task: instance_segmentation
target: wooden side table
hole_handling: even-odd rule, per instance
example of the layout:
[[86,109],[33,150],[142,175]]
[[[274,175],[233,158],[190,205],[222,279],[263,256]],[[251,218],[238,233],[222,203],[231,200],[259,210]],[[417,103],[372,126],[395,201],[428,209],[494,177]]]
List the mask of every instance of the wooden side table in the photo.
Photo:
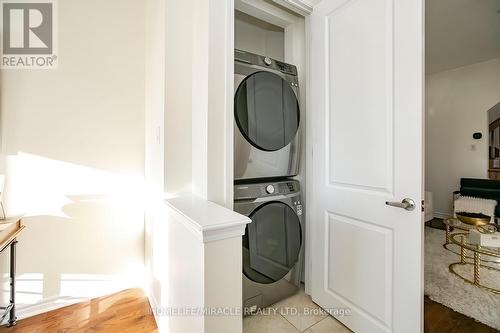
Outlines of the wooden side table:
[[4,220],[0,220],[0,253],[2,253],[5,249],[10,248],[10,301],[8,306],[0,308],[3,312],[0,317],[2,321],[9,314],[8,327],[16,325],[16,309],[15,305],[16,277],[16,251],[17,237],[19,234],[25,227],[22,223],[21,217],[12,217]]

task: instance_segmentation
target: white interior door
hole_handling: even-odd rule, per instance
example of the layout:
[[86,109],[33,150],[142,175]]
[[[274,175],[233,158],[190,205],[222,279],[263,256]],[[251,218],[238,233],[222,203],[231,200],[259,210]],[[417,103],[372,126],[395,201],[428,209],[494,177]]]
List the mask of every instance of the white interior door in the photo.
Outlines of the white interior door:
[[[423,0],[324,0],[315,6],[309,19],[310,45],[309,105],[311,150],[309,160],[310,215],[312,279],[311,289],[313,300],[326,309],[350,309],[350,315],[337,318],[357,333],[398,332],[405,333],[422,332],[423,294],[423,270],[422,259],[423,221],[421,209],[423,170]],[[412,198],[417,206],[411,211],[386,205],[386,201],[400,202],[405,198]]]

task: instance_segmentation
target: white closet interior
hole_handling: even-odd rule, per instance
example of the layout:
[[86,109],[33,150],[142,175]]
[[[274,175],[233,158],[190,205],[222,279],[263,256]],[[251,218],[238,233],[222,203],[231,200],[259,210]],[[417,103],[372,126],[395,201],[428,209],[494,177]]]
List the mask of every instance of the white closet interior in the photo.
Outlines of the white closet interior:
[[257,54],[269,56],[269,57],[280,61],[284,61],[284,29],[277,26],[236,10],[235,13],[235,48]]

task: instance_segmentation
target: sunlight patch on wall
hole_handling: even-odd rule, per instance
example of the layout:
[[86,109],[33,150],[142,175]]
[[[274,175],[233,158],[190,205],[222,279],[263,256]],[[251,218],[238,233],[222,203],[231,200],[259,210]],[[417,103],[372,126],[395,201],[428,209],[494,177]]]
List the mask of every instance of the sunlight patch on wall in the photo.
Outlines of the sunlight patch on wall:
[[70,295],[73,297],[92,298],[126,289],[132,286],[141,286],[144,280],[144,276],[139,272],[136,274],[131,276],[126,280],[120,275],[90,274],[61,274],[60,290],[61,296]]
[[115,205],[119,205],[127,210],[142,209],[144,202],[144,190],[143,177],[139,175],[122,175],[61,161],[54,160],[36,155],[20,152],[19,154],[7,157],[6,172],[7,176],[5,193],[6,208],[9,215],[21,213],[31,216],[48,215],[62,217],[69,217],[63,207],[75,201],[86,201],[105,200]]
[[[144,286],[144,211],[145,201],[143,176],[138,174],[120,174],[21,152],[16,155],[6,156],[6,169],[5,206],[8,215],[24,214],[23,222],[27,227],[18,238],[18,275],[39,271],[44,281],[26,280],[26,295],[22,295],[23,290],[19,286],[18,293],[24,304],[36,305],[41,300],[49,300],[53,303],[60,299],[66,303],[78,299],[105,295],[126,288]],[[0,258],[0,265],[8,268],[5,258]],[[40,295],[29,294],[35,289]]]

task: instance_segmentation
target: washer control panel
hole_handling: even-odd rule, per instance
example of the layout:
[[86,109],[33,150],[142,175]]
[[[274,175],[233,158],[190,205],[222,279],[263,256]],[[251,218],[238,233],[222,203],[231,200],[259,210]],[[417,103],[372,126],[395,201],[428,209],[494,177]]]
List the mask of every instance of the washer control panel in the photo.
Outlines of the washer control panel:
[[275,191],[275,189],[273,185],[271,184],[269,185],[267,185],[265,189],[265,191],[269,194],[273,194]]
[[303,213],[303,207],[299,199],[298,201],[294,202],[294,204],[296,208],[296,212],[298,216],[301,216]]
[[286,180],[284,181],[279,181],[254,184],[253,183],[247,184],[239,184],[235,185],[234,190],[234,200],[250,199],[273,196],[293,194],[300,191],[300,186],[298,181],[292,180]]

